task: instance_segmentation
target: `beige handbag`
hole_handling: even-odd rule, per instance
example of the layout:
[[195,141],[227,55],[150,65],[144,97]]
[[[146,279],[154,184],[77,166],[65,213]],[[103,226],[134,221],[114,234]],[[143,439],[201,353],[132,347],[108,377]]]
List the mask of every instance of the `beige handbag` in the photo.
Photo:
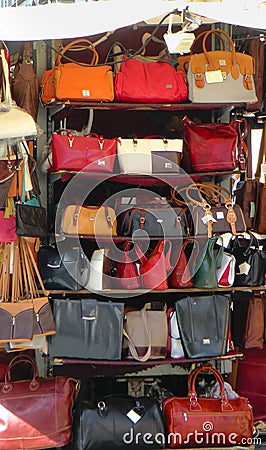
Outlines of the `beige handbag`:
[[117,236],[117,228],[115,211],[111,208],[106,206],[90,206],[70,205],[66,207],[63,215],[61,229],[62,233],[70,235],[97,236]]
[[149,309],[150,305],[148,302],[142,309],[129,311],[125,313],[125,319],[123,331],[124,338],[123,341],[123,357],[134,359],[140,361],[146,361],[150,359],[162,359],[166,357],[167,353],[168,331],[167,313],[165,309],[161,310]]
[[[251,103],[257,101],[256,92],[254,82],[254,58],[247,54],[236,52],[233,41],[227,33],[222,30],[208,30],[205,35],[202,42],[202,53],[192,54],[188,66],[187,80],[189,91],[189,100],[196,103],[204,103],[247,102]],[[206,39],[212,33],[217,34],[217,32],[226,37],[231,47],[230,51],[219,50],[211,51],[206,51]]]
[[165,168],[167,172],[167,165],[171,171],[175,171],[175,164],[169,165],[174,162],[169,157],[168,151],[181,155],[183,145],[183,141],[180,139],[169,139],[159,138],[151,139],[147,138],[139,139],[134,138],[128,139],[119,138],[117,146],[117,151],[120,173],[130,174],[128,173],[137,174],[150,174],[154,173],[153,167],[155,166],[154,161],[160,162],[162,156],[162,169],[165,163],[166,164]]

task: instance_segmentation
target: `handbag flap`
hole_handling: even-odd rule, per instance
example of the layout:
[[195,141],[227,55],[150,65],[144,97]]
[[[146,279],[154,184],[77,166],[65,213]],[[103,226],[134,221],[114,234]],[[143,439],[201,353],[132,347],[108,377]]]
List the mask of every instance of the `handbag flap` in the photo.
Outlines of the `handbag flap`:
[[81,316],[82,320],[94,321],[97,317],[98,309],[97,300],[91,300],[81,299]]
[[36,224],[36,226],[42,226],[46,224],[46,213],[44,208],[42,207],[37,207],[29,205],[23,204],[17,204],[16,210],[21,220],[24,224],[32,226],[34,224]]

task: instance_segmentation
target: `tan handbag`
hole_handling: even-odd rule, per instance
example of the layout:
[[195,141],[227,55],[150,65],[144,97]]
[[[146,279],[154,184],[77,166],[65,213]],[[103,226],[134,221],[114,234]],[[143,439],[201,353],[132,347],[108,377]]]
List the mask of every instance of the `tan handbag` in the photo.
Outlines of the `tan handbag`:
[[116,236],[117,234],[116,212],[111,208],[106,206],[90,206],[68,205],[65,210],[62,219],[61,231],[65,234],[72,235],[97,236]]
[[123,333],[124,337],[123,342],[123,357],[133,359],[140,361],[146,361],[150,359],[160,359],[165,358],[167,354],[168,330],[167,313],[165,309],[161,310],[149,309],[150,305],[149,303],[139,310],[133,310],[126,312]]
[[226,37],[231,47],[230,51],[219,50],[211,51],[206,51],[206,40],[209,35],[214,33],[214,30],[208,30],[203,38],[202,45],[202,53],[192,54],[188,65],[187,79],[189,91],[189,100],[198,103],[251,102],[257,102],[257,97],[254,82],[254,58],[247,54],[236,52],[232,39],[224,30],[215,30],[215,34],[218,32],[222,35]]

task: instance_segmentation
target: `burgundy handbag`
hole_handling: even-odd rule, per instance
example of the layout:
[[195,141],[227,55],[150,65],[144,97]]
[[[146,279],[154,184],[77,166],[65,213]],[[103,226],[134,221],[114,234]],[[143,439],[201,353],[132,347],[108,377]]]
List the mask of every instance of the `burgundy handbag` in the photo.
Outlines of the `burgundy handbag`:
[[[115,287],[131,290],[135,289],[140,288],[141,284],[141,280],[138,271],[136,263],[139,258],[134,251],[134,242],[125,241],[122,248],[123,252],[122,257],[118,255],[119,261],[113,262],[113,266],[112,272],[114,277],[115,283]],[[142,252],[138,246],[139,254]]]
[[52,154],[53,162],[51,170],[63,170],[78,171],[82,170],[92,172],[103,172],[112,173],[113,171],[116,154],[117,140],[116,138],[110,139],[106,139],[102,136],[94,134],[83,136],[74,136],[69,130],[60,130],[52,135]]
[[187,117],[184,117],[182,121],[183,125],[183,138],[184,144],[183,151],[182,166],[188,173],[195,172],[222,171],[230,171],[235,170],[239,165],[243,170],[245,167],[245,155],[243,154],[242,139],[246,132],[246,122],[244,118],[239,121],[233,120],[229,123],[203,123],[197,124]]
[[[163,414],[168,440],[167,444],[170,448],[189,447],[205,447],[234,446],[239,445],[248,446],[253,434],[253,417],[252,408],[246,398],[240,397],[231,399],[227,398],[222,377],[213,366],[203,365],[193,371],[191,375],[188,379],[188,397],[172,397],[163,401]],[[195,386],[196,377],[203,371],[209,371],[215,376],[220,388],[220,398],[198,398]]]
[[[181,250],[177,246],[173,247],[172,254],[173,265],[174,267],[168,277],[168,283],[170,288],[182,288],[193,287],[194,284],[192,275],[190,270],[192,259],[190,262],[186,253],[186,249],[189,244],[194,242],[194,243],[197,248],[197,254],[198,252],[198,244],[196,240],[190,239],[186,239],[182,245]],[[194,256],[192,260],[195,260]]]
[[[12,359],[5,374],[5,380],[0,386],[1,419],[4,425],[0,430],[0,449],[6,450],[50,448],[59,447],[63,446],[69,443],[72,433],[72,412],[76,396],[79,391],[80,382],[75,379],[62,376],[42,378],[38,378],[38,370],[35,361],[27,355],[18,355]],[[27,363],[31,365],[33,369],[33,376],[31,380],[25,380],[13,381],[12,376],[12,370],[18,363]]]

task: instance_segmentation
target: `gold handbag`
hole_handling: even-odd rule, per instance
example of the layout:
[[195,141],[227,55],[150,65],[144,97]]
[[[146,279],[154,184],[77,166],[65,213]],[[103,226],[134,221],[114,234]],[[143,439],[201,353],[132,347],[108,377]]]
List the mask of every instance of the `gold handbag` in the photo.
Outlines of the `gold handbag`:
[[117,234],[116,212],[111,208],[106,206],[90,206],[70,205],[65,208],[62,220],[61,231],[65,234],[72,235],[95,236],[116,236]]

